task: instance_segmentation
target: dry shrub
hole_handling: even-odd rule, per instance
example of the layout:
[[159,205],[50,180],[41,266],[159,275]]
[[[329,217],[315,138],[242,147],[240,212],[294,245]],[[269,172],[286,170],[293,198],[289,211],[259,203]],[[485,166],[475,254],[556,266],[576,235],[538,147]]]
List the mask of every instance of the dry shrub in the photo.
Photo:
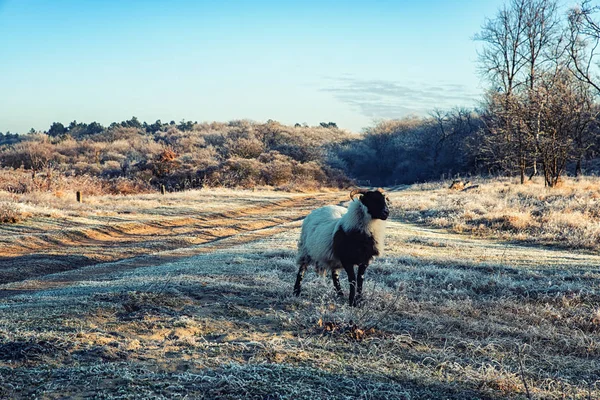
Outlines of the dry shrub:
[[135,180],[121,177],[104,182],[103,183],[103,192],[109,194],[128,195],[144,193],[151,193],[156,191],[148,184],[139,180]]
[[150,185],[141,179],[120,177],[111,179],[104,179],[99,177],[87,175],[66,175],[54,172],[50,178],[44,173],[37,174],[33,179],[31,172],[24,169],[14,169],[6,168],[0,170],[0,191],[6,192],[16,195],[20,195],[34,193],[51,193],[59,198],[72,196],[77,191],[81,191],[84,195],[125,194],[150,193],[155,191]]
[[73,173],[77,175],[99,175],[103,172],[100,166],[96,164],[89,164],[85,162],[77,162],[77,163],[73,165]]
[[583,179],[563,179],[560,188],[546,188],[541,180],[525,185],[519,185],[508,179],[478,180],[479,187],[477,191],[450,191],[446,189],[451,183],[447,182],[424,185],[415,185],[407,191],[402,193],[402,199],[395,204],[396,211],[407,219],[453,230],[459,232],[471,232],[483,235],[495,235],[513,240],[518,233],[520,239],[535,242],[561,245],[572,248],[600,249],[600,201],[597,195],[597,189],[600,185],[600,179],[593,178]]
[[531,214],[524,212],[521,213],[517,212],[505,215],[504,215],[498,219],[499,225],[499,229],[514,231],[520,231],[532,227],[534,222],[531,217]]
[[114,159],[119,160],[116,158],[111,158],[111,154],[114,157],[114,154],[118,154],[122,155],[127,153],[131,148],[131,144],[129,140],[121,139],[109,143],[107,147],[107,151],[106,155],[107,159]]
[[10,202],[6,202],[2,201],[4,202],[0,202],[0,223],[16,223],[20,222],[25,219],[27,215],[21,211],[17,204]]
[[264,146],[262,142],[255,138],[240,138],[236,140],[230,139],[226,141],[225,145],[231,155],[235,157],[248,158],[256,158],[260,156],[264,150]]
[[111,160],[104,162],[102,166],[103,170],[102,174],[106,174],[114,176],[119,174],[122,170],[121,163],[122,162],[114,160]]
[[263,171],[263,175],[265,180],[268,185],[274,186],[278,186],[286,183],[292,180],[293,175],[292,170],[292,166],[288,163],[284,161],[276,160],[266,165],[266,167]]
[[[138,180],[149,182],[157,188],[162,184],[173,190],[183,190],[189,187],[209,186],[250,187],[265,185],[280,187],[310,187],[347,185],[349,181],[338,165],[336,169],[329,167],[333,146],[353,137],[347,132],[336,128],[312,127],[290,127],[271,121],[262,124],[246,120],[232,121],[228,123],[178,124],[163,124],[158,121],[148,126],[132,119],[89,134],[81,134],[82,126],[60,137],[50,137],[44,134],[28,135],[19,144],[0,146],[0,164],[38,174],[47,169],[52,169],[58,175],[88,175],[106,180],[121,178],[131,180],[126,186],[123,182],[103,183],[108,193],[128,193],[136,188],[146,191],[146,185],[132,184]],[[41,190],[62,190],[59,184],[49,180],[34,182],[24,179],[25,185],[16,182],[7,190],[24,193]],[[201,181],[201,183],[187,184],[181,180],[182,176],[193,176],[183,181]]]
[[274,181],[291,179],[292,173],[291,164],[292,166],[293,159],[276,151],[272,151],[263,154],[257,159],[261,162],[266,165],[264,174],[267,181],[271,180]]
[[115,162],[118,164],[127,158],[126,157],[126,156],[118,152],[114,151],[107,151],[109,152],[104,152],[100,160],[103,164],[107,164],[111,162]]
[[238,186],[246,188],[250,188],[263,183],[262,178],[262,172],[263,166],[258,160],[239,158],[229,159],[225,164],[225,169],[229,172],[228,182],[229,186]]
[[307,182],[312,181],[317,182],[321,182],[325,181],[327,177],[325,173],[321,167],[317,162],[312,161],[306,163],[293,165],[293,173],[296,181],[301,183],[302,182]]

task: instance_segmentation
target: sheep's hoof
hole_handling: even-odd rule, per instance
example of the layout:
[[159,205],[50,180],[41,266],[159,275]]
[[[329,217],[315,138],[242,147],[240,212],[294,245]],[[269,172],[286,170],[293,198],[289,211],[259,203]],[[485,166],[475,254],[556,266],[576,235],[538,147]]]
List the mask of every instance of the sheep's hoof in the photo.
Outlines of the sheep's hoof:
[[343,292],[341,291],[337,291],[339,292],[336,292],[337,297],[340,298],[345,298],[345,296]]

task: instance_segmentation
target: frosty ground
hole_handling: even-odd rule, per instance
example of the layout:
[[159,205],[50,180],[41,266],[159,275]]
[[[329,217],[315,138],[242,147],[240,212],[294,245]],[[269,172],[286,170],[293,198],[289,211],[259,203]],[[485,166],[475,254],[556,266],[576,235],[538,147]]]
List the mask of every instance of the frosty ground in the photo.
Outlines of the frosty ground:
[[[199,191],[182,194],[94,198],[86,205],[66,206],[56,204],[18,225],[0,225],[0,398],[94,397],[99,398],[357,398],[372,399],[465,398],[600,398],[600,256],[592,251],[579,251],[455,233],[408,222],[396,215],[389,221],[385,256],[376,260],[366,272],[366,302],[354,310],[335,297],[330,280],[308,272],[302,298],[291,296],[296,270],[294,256],[302,219],[313,207],[347,202],[347,192],[299,194],[262,191]],[[393,203],[404,202],[405,190],[391,193]]]

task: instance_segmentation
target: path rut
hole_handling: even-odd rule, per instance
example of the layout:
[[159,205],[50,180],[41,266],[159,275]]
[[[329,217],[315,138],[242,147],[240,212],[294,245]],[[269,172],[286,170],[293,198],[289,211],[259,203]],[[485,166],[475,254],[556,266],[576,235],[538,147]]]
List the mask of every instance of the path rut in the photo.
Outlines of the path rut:
[[[141,222],[126,221],[104,226],[66,228],[42,233],[29,233],[21,238],[18,243],[0,247],[0,254],[6,254],[0,260],[0,294],[0,298],[21,293],[68,286],[80,281],[99,279],[113,272],[156,265],[182,258],[242,244],[277,234],[300,224],[305,215],[312,209],[327,204],[344,202],[343,196],[338,193],[327,193],[318,195],[308,195],[275,201],[235,210],[203,213],[195,216],[181,216]],[[108,252],[109,262],[98,262],[90,252],[96,250]],[[137,253],[133,257],[129,256],[132,248]],[[32,249],[32,254],[27,254],[27,249]]]

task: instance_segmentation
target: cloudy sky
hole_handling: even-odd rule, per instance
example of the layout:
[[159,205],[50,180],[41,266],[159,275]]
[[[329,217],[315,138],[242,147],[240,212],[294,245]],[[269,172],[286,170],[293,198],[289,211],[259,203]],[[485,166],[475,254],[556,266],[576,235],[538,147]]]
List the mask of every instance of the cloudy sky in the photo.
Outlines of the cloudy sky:
[[26,132],[31,128],[45,131],[53,121],[67,123],[73,120],[106,124],[136,116],[141,120],[175,120],[222,121],[245,118],[261,121],[272,119],[285,123],[335,121],[340,127],[357,131],[379,119],[425,114],[432,109],[474,105],[481,95],[484,86],[476,74],[476,44],[472,39],[487,16],[491,17],[502,4],[502,0],[340,1],[253,1],[115,0],[93,1],[0,0],[0,132]]

